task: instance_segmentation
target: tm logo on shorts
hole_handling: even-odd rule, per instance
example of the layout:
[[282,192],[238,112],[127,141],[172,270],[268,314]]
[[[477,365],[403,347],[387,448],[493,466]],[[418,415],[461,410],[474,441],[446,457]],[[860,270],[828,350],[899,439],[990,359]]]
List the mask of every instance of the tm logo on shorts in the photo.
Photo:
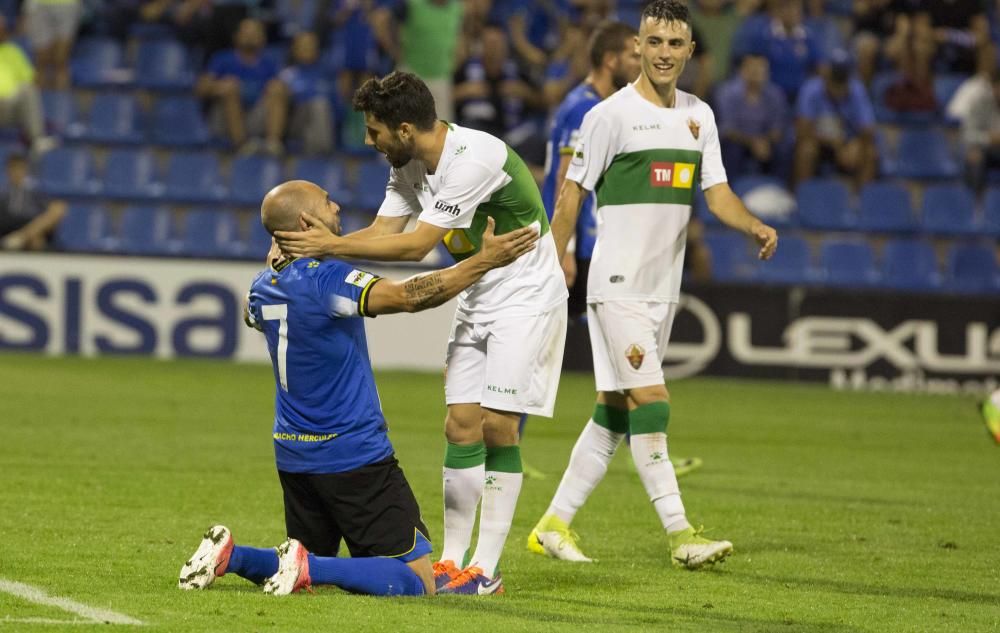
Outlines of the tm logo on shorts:
[[654,187],[666,187],[687,189],[691,189],[693,185],[694,176],[696,165],[692,163],[651,162],[650,185]]
[[637,344],[632,344],[627,348],[625,355],[626,358],[629,362],[633,369],[638,370],[642,365],[645,355],[645,350]]

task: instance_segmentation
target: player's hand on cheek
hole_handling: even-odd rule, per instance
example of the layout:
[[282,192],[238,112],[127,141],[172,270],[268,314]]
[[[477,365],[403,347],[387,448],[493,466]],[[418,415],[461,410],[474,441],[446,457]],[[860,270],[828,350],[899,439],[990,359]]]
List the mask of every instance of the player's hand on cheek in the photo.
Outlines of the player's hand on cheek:
[[334,250],[338,237],[321,221],[311,214],[303,213],[300,217],[300,223],[301,231],[277,231],[273,234],[278,245],[284,254],[295,257],[309,257],[318,258],[326,256],[335,255]]

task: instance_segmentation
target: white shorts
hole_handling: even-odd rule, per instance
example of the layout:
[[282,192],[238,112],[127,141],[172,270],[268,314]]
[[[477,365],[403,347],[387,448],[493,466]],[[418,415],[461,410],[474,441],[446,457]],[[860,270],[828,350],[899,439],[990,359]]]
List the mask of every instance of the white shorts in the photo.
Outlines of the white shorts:
[[677,303],[633,301],[611,301],[598,303],[589,303],[587,312],[597,391],[622,391],[628,389],[665,384],[662,364],[676,310]]
[[447,404],[478,403],[483,407],[510,412],[552,417],[561,372],[567,324],[567,309],[564,303],[547,312],[523,317],[508,317],[485,323],[472,323],[455,319],[448,345],[446,365],[445,394]]
[[25,5],[25,30],[33,49],[46,48],[58,41],[73,41],[82,15],[81,3],[52,4],[42,4],[30,2]]

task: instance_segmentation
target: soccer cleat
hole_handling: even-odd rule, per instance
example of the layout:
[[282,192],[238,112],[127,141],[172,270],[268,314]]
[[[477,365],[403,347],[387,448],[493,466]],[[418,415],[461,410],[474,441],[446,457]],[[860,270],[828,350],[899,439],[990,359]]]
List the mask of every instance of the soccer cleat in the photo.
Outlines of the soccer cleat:
[[278,571],[264,582],[263,589],[264,593],[272,595],[286,595],[298,592],[303,589],[311,590],[311,580],[309,574],[308,552],[300,541],[290,538],[277,547],[279,562]]
[[554,514],[545,514],[529,535],[527,543],[528,550],[535,553],[547,555],[554,558],[575,562],[593,562],[593,560],[582,553],[577,543],[579,537],[564,521]]
[[988,398],[981,403],[980,410],[988,431],[996,443],[1000,444],[1000,409]]
[[669,534],[672,560],[674,565],[692,570],[698,569],[706,565],[722,561],[733,552],[733,544],[728,541],[712,541],[701,536],[702,528],[696,530],[690,527],[681,531]]
[[690,457],[688,458],[671,458],[671,462],[674,468],[675,475],[678,479],[701,467],[703,463],[702,459],[698,457]]
[[441,591],[445,585],[450,582],[462,572],[451,560],[442,560],[433,563],[433,568],[435,584],[437,591]]
[[470,595],[499,595],[504,593],[504,589],[501,575],[498,571],[493,578],[485,576],[482,569],[473,565],[463,570],[450,582],[443,587],[438,593],[443,594]]
[[217,577],[224,575],[228,566],[234,543],[230,529],[217,524],[206,531],[200,544],[196,551],[180,570],[178,585],[180,589],[189,590],[200,590],[208,588]]

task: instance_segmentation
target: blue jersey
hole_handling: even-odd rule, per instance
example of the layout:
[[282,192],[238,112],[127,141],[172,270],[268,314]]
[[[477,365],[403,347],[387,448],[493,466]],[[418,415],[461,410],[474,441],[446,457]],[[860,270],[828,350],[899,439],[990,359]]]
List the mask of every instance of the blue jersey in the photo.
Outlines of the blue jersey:
[[[591,84],[584,82],[570,91],[562,102],[554,115],[547,150],[548,162],[542,192],[543,203],[551,220],[554,211],[556,196],[556,181],[562,155],[573,153],[584,115],[602,100]],[[582,203],[576,229],[576,255],[582,259],[590,259],[596,242],[596,216],[594,212],[593,196],[588,196]]]
[[260,272],[251,284],[247,323],[263,331],[272,362],[276,386],[273,434],[278,470],[299,473],[333,473],[350,471],[386,458],[393,454],[379,400],[369,357],[363,321],[369,291],[380,278],[336,260],[297,259]]

